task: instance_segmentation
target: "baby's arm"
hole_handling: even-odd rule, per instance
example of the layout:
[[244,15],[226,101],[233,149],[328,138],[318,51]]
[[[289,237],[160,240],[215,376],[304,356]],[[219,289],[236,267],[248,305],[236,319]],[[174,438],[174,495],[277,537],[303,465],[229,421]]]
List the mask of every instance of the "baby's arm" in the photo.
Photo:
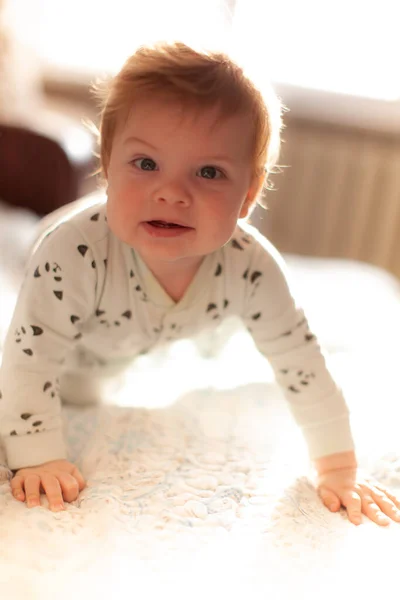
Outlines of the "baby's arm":
[[0,431],[5,447],[8,466],[13,470],[42,464],[54,460],[66,458],[66,449],[62,433],[61,406],[58,387],[58,376],[65,357],[80,337],[79,326],[94,311],[96,280],[96,270],[93,266],[93,255],[81,232],[69,224],[63,224],[46,237],[30,259],[9,330],[6,338],[0,376],[0,384],[2,415],[0,422]]
[[315,336],[310,332],[307,321],[302,311],[296,306],[290,291],[285,266],[277,251],[265,240],[261,242],[254,255],[254,260],[249,271],[245,317],[248,326],[251,330],[257,345],[270,361],[297,424],[301,427],[316,474],[316,488],[324,504],[334,512],[345,506],[351,523],[360,524],[362,513],[380,525],[388,525],[392,519],[400,523],[400,498],[372,478],[358,469],[349,420],[349,411],[342,394],[329,372]]
[[295,420],[301,429],[307,445],[310,458],[313,461],[325,456],[354,451],[354,447],[349,418],[349,411],[341,391],[331,375],[327,366],[325,358],[302,310],[297,306],[290,289],[285,265],[281,256],[269,242],[261,236],[253,250],[247,286],[244,318],[260,351],[268,358]]

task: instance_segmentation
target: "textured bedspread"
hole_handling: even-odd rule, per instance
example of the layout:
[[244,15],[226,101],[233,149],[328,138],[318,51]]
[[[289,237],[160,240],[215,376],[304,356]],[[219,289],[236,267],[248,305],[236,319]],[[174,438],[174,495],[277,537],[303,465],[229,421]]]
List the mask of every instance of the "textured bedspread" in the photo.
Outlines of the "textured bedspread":
[[[0,599],[141,598],[306,598],[369,597],[389,588],[397,589],[397,550],[400,539],[400,526],[394,523],[383,529],[365,519],[360,527],[351,526],[343,510],[334,515],[323,507],[314,489],[303,442],[267,365],[238,321],[227,322],[218,340],[183,341],[137,360],[119,397],[110,390],[109,404],[92,408],[64,407],[65,431],[71,454],[87,480],[87,487],[63,513],[50,513],[43,495],[41,508],[29,509],[12,498],[5,468],[0,473]],[[335,277],[323,274],[327,264],[289,256],[296,284],[304,293],[304,303],[311,321],[330,353],[330,363],[347,395],[361,465],[400,494],[400,476],[398,342],[392,334],[400,320],[397,284],[385,275],[354,264],[343,265]],[[19,278],[12,278],[6,267],[0,277],[1,331],[5,330]],[[346,294],[352,314],[341,318]],[[378,286],[377,296],[368,297],[367,289]],[[354,313],[356,292],[363,301]],[[383,308],[377,314],[371,311],[376,303]]]

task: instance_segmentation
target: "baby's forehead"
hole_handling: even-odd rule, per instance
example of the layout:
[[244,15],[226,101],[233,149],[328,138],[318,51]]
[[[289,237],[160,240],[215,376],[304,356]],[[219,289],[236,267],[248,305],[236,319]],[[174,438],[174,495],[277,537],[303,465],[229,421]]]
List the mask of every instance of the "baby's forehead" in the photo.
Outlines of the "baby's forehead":
[[178,160],[196,161],[213,160],[225,161],[238,168],[246,168],[253,165],[255,129],[249,115],[243,112],[224,112],[224,107],[218,104],[202,107],[198,104],[193,105],[182,102],[163,101],[158,98],[151,98],[146,101],[132,102],[120,122],[111,145],[111,153],[123,156],[138,152],[147,154],[157,161],[168,156],[170,161],[173,155]]
[[254,124],[252,115],[241,110],[234,111],[228,110],[220,103],[209,106],[203,106],[198,103],[188,103],[170,100],[166,102],[155,99],[148,99],[131,103],[119,120],[119,131],[128,135],[130,130],[134,130],[142,132],[162,131],[169,130],[173,133],[180,130],[193,131],[197,136],[205,133],[209,135],[221,133],[231,129],[240,130],[242,134],[254,131]]

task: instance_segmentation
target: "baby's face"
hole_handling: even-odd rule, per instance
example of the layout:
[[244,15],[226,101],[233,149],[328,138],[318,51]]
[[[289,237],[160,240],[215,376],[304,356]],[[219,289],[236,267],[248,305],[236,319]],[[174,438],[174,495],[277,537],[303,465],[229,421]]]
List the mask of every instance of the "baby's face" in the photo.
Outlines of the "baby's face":
[[240,115],[221,120],[216,110],[205,110],[202,114],[168,103],[151,101],[137,104],[124,122],[119,123],[113,142],[108,171],[108,201],[107,208],[108,224],[115,235],[138,251],[150,268],[156,263],[173,262],[178,266],[193,265],[206,255],[223,246],[232,237],[238,218],[246,216],[246,198],[250,199],[249,190],[252,184],[251,146],[252,130],[248,117]]

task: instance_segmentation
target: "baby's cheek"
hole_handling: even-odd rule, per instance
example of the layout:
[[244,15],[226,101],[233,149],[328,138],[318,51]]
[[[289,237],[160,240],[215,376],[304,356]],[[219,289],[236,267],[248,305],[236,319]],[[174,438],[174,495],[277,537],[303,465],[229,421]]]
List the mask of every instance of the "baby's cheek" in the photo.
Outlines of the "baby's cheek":
[[106,217],[108,225],[115,235],[120,236],[129,221],[129,211],[128,204],[121,196],[117,196],[113,194],[109,194],[108,197],[106,209]]
[[218,239],[218,241],[221,246],[227,243],[231,238],[235,231],[237,225],[237,221],[238,217],[236,211],[226,211],[216,215],[209,219],[209,223],[213,226],[215,235]]

